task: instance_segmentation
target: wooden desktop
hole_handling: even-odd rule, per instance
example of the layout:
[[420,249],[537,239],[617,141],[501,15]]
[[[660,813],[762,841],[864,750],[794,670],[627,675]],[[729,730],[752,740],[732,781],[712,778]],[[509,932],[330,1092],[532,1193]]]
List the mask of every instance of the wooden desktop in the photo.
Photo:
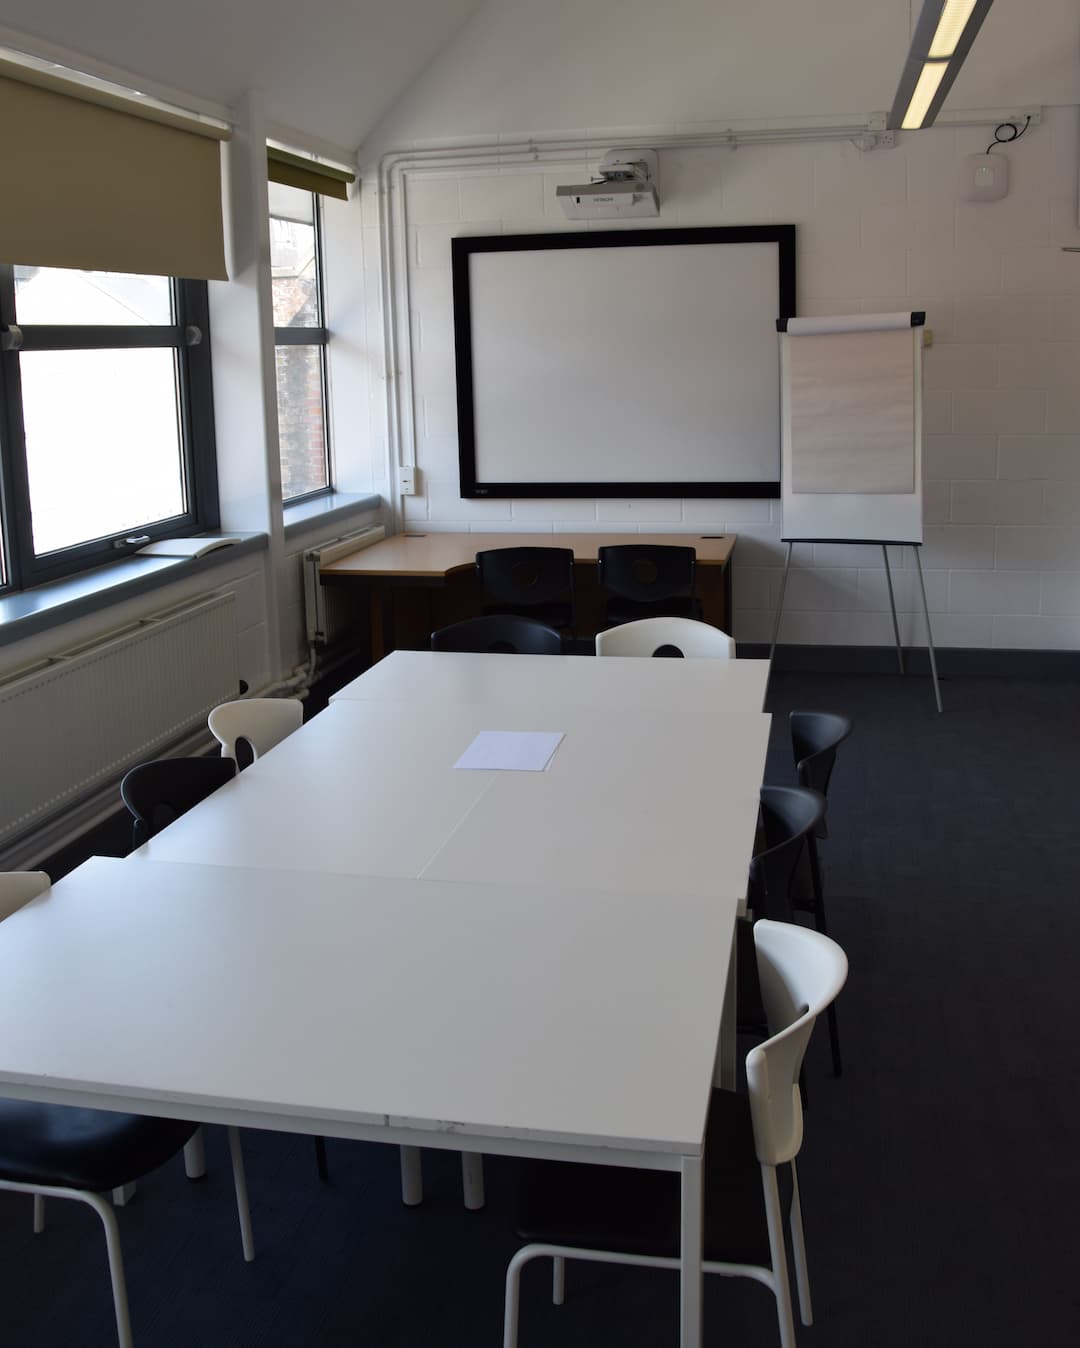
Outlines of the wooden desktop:
[[414,531],[391,537],[321,568],[323,584],[356,587],[361,602],[366,602],[370,613],[371,659],[378,660],[391,648],[417,646],[432,630],[480,612],[480,592],[474,565],[476,552],[496,548],[526,546],[566,547],[575,551],[575,635],[586,638],[601,628],[602,601],[596,578],[597,549],[628,542],[694,547],[697,558],[697,588],[705,621],[731,632],[731,557],[736,541],[735,535],[588,533],[575,534],[531,533],[419,533]]

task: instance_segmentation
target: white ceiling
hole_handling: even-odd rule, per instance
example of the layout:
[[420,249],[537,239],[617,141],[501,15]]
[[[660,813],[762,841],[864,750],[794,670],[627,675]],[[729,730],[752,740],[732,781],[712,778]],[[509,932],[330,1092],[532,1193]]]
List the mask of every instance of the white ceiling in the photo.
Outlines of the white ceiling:
[[[365,150],[447,137],[508,137],[588,129],[661,126],[697,129],[736,122],[817,117],[849,122],[890,107],[922,0],[596,0],[489,0],[398,102],[370,138]],[[1080,11],[1075,0],[995,0],[945,106],[945,111],[1080,102]]]
[[481,0],[168,0],[2,0],[0,41],[13,46],[12,30],[89,56],[135,75],[228,107],[249,89],[262,93],[269,119],[343,147],[354,147],[478,6]]
[[[319,141],[352,150],[366,140],[397,145],[417,140],[533,133],[550,129],[711,123],[725,119],[865,114],[890,105],[920,0],[620,0],[167,0],[2,0],[0,43],[15,46],[13,31],[76,52],[158,86],[228,107],[250,89],[261,93],[269,120]],[[1080,102],[1080,17],[1074,0],[996,0],[946,108]]]

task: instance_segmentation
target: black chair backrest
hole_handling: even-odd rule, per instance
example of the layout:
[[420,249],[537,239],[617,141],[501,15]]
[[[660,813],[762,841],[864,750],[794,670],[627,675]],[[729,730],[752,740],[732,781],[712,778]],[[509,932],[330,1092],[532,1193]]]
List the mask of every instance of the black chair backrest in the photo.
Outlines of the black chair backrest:
[[751,863],[748,901],[756,919],[765,917],[778,921],[793,921],[791,900],[793,880],[805,854],[809,839],[824,818],[825,800],[818,792],[802,787],[783,787],[763,786],[760,793],[762,830],[766,847],[757,853]]
[[[841,715],[827,712],[792,711],[789,718],[792,746],[799,785],[826,795],[834,766],[838,747],[853,731],[852,721]],[[822,839],[827,836],[826,822],[824,818],[816,833]]]
[[622,598],[641,603],[657,602],[679,596],[692,596],[694,591],[696,556],[695,548],[665,545],[626,544],[605,546],[598,549],[598,582],[601,588]]
[[476,554],[476,566],[480,582],[486,596],[509,607],[528,607],[572,598],[574,553],[572,549],[530,546],[486,550]]
[[133,818],[133,846],[141,845],[236,775],[236,765],[231,759],[218,757],[211,758],[194,756],[152,760],[132,768],[122,780],[120,789],[123,802]]
[[563,652],[563,641],[559,632],[541,623],[516,615],[489,615],[470,619],[439,629],[431,634],[430,641],[432,651],[557,655]]

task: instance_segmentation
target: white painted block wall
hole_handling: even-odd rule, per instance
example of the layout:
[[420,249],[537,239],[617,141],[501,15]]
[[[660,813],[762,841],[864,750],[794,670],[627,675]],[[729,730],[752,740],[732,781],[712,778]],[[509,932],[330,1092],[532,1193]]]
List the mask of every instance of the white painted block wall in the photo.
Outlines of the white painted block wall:
[[[1080,254],[1062,253],[1063,244],[1080,245],[1077,223],[1077,110],[1060,107],[1009,150],[1010,191],[1000,203],[972,204],[962,198],[963,156],[985,151],[991,134],[980,129],[937,129],[900,136],[897,148],[862,152],[846,141],[661,152],[659,226],[792,222],[798,227],[798,295],[801,314],[925,308],[934,346],[926,352],[925,453],[926,540],[923,559],[936,642],[943,646],[1080,649]],[[547,531],[620,528],[632,531],[735,532],[735,635],[746,642],[767,640],[783,562],[778,502],[677,500],[461,501],[458,491],[449,239],[458,235],[570,229],[554,199],[558,182],[584,181],[596,165],[571,161],[564,166],[408,176],[406,194],[413,404],[422,493],[406,501],[406,522],[426,529]],[[782,640],[801,643],[889,644],[893,637],[879,549],[819,545],[800,547],[786,601]],[[910,555],[895,555],[903,637],[919,645],[924,640]]]

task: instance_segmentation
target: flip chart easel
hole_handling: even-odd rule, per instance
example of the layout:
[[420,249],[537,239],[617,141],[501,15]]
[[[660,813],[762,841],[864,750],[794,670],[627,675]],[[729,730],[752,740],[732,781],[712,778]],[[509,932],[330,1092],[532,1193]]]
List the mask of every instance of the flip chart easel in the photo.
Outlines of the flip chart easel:
[[801,542],[882,546],[900,673],[905,671],[887,546],[912,546],[918,572],[934,693],[938,712],[942,707],[920,552],[923,540],[922,497],[922,312],[779,319],[781,351],[781,463],[782,539],[788,546],[770,649],[770,670],[777,643],[794,543]]

